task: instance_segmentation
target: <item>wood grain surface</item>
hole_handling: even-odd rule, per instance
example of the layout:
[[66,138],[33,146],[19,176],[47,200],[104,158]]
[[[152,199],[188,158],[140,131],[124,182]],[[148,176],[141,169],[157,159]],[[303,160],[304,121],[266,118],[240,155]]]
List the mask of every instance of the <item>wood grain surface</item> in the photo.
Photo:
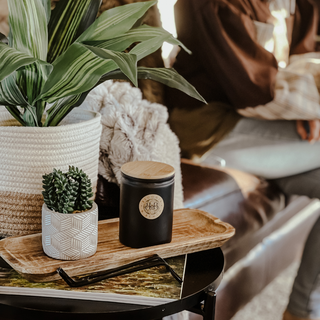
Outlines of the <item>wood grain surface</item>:
[[151,180],[161,179],[166,178],[173,176],[175,172],[174,168],[170,165],[161,162],[149,161],[135,161],[126,163],[121,167],[121,171],[128,176],[140,179]]
[[88,258],[75,261],[66,261],[53,259],[45,255],[42,249],[41,234],[36,234],[18,237],[10,237],[0,241],[0,254],[2,258],[18,272],[28,280],[32,282],[43,282],[56,280],[60,278],[56,271],[58,267],[61,267],[71,276],[79,275],[114,268],[152,255],[156,253],[165,258],[206,250],[220,246],[234,235],[235,230],[232,226],[205,212],[194,209],[180,209],[174,211],[173,228],[173,234],[171,243],[136,249],[122,245],[119,241],[119,218],[99,221],[98,238],[98,246],[96,254]]

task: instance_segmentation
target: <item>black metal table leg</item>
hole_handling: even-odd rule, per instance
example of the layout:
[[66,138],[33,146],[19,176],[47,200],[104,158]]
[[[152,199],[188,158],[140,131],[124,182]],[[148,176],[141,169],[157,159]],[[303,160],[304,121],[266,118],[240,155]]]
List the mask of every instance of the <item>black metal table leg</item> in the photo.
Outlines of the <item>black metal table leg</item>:
[[214,320],[215,318],[215,311],[216,297],[216,293],[213,291],[208,291],[206,294],[206,298],[204,304],[204,311],[203,320]]

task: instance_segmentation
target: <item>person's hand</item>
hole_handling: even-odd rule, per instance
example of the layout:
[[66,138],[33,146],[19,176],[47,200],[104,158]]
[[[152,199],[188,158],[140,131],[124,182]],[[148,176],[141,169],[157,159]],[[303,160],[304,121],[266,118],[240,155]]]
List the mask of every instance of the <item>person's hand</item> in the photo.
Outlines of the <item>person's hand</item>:
[[[313,143],[320,140],[320,120],[307,120],[309,121],[301,120],[297,120],[296,123],[296,128],[298,133],[301,137],[303,140],[307,140],[311,143]],[[309,128],[309,130],[306,129]]]

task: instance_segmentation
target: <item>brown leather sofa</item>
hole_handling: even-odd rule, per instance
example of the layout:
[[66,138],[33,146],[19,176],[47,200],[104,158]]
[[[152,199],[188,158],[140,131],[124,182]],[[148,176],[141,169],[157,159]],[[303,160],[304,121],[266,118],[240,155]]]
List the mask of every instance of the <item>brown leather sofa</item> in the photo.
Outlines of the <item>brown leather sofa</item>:
[[[287,198],[272,183],[242,172],[228,168],[216,168],[198,165],[188,160],[182,160],[181,165],[183,181],[185,207],[196,208],[206,211],[234,226],[237,234],[222,247],[226,260],[225,273],[224,278],[217,293],[217,300],[216,319],[225,320],[229,319],[278,275],[282,271],[301,254],[303,244],[310,229],[320,212],[320,201],[301,196],[292,196]],[[97,196],[96,200],[99,205],[101,219],[114,217],[118,215],[119,207],[119,187],[99,177]]]

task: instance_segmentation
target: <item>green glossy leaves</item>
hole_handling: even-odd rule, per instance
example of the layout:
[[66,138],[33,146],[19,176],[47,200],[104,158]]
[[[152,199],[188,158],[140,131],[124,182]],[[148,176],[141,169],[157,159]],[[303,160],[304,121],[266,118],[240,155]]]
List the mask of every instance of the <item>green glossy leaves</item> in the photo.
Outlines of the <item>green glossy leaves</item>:
[[147,55],[155,51],[160,48],[164,41],[174,45],[179,45],[186,51],[191,55],[191,51],[186,48],[179,40],[175,38],[168,32],[161,28],[144,25],[135,28],[128,31],[124,34],[105,41],[99,41],[85,42],[86,44],[106,49],[118,51],[123,51],[130,47],[133,43],[140,43],[130,52],[135,54],[135,50],[141,52],[142,54],[138,56],[138,61]]
[[25,99],[16,83],[16,79],[15,75],[11,75],[4,80],[0,82],[0,104],[13,105],[13,106],[18,105],[24,107],[29,104],[28,103]]
[[[8,111],[24,126],[56,126],[75,107],[81,104],[91,89],[107,79],[127,79],[137,86],[137,78],[143,78],[152,79],[183,91],[191,96],[204,102],[203,98],[199,94],[190,84],[172,69],[159,69],[137,68],[137,61],[156,51],[165,42],[180,46],[190,53],[186,47],[165,30],[141,24],[143,17],[149,8],[156,4],[156,0],[135,3],[113,8],[103,13],[97,20],[96,17],[102,0],[60,0],[55,9],[51,12],[50,8],[51,0],[8,0],[9,12],[10,34],[8,38],[0,33],[0,104],[5,105]],[[46,103],[54,104],[46,111]]]
[[44,8],[42,0],[8,0],[10,32],[10,42],[12,47],[30,56],[46,61],[47,57],[48,42],[46,9]]
[[139,70],[139,76],[138,74],[139,79],[149,79],[157,81],[166,85],[173,88],[180,90],[184,92],[190,96],[205,103],[207,103],[205,100],[191,84],[180,75],[172,68],[150,68],[140,67]]
[[0,42],[0,81],[1,81],[21,67],[27,65],[31,64],[39,60],[33,57],[23,53],[15,49],[10,47],[4,43]]
[[102,13],[102,15],[76,40],[79,42],[104,40],[111,39],[117,36],[121,35],[131,29],[136,22],[138,20],[144,15],[149,8],[156,4],[157,0],[151,0],[153,1],[140,2],[121,6],[110,9]]
[[49,36],[48,62],[52,63],[64,52],[68,49],[68,48],[95,20],[100,6],[101,0],[86,0],[76,1],[60,0],[54,10],[53,10],[49,25],[48,24]]
[[51,15],[51,0],[41,0],[43,6],[45,11],[47,24],[49,23]]
[[[7,76],[12,74],[10,81],[6,80],[1,83],[2,92],[1,96],[5,98],[7,107],[10,113],[22,124],[28,126],[41,126],[41,120],[45,105],[45,102],[39,102],[34,105],[31,103],[38,95],[50,72],[53,66],[46,64],[48,44],[47,26],[50,16],[50,1],[46,0],[8,0],[10,31],[10,44],[12,48],[8,48],[0,47],[0,82]],[[10,83],[10,88],[11,100],[22,101],[18,105],[24,108],[23,114],[18,109],[8,105],[9,103],[8,83]]]
[[67,97],[60,99],[53,104],[47,112],[47,117],[44,126],[54,126],[58,125],[63,118],[70,112],[71,112],[75,105],[79,100],[80,99],[80,95],[77,95],[73,96]]
[[[156,68],[138,67],[138,79],[148,79],[157,81],[164,84],[168,86],[182,91],[188,95],[204,103],[208,103],[205,100],[192,85],[172,68]],[[115,71],[105,75],[100,79],[99,84],[107,80],[113,79],[124,80],[128,80],[126,76],[119,70]]]
[[78,43],[74,43],[67,51],[54,62],[54,68],[45,85],[39,98],[51,103],[61,98],[81,93],[92,89],[99,80],[102,75],[110,72],[119,68],[131,79],[136,82],[135,76],[136,72],[136,58],[134,55],[91,47]]

